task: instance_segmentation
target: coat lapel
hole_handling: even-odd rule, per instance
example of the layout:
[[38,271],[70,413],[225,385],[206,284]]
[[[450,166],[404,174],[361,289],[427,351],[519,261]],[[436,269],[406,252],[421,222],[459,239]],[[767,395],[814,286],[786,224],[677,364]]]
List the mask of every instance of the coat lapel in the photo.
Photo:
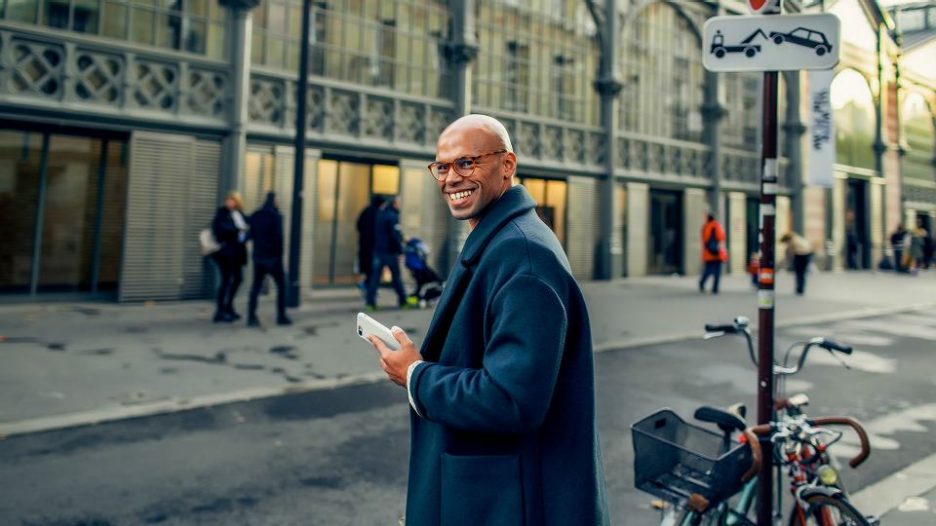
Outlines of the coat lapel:
[[433,361],[440,355],[445,336],[452,323],[452,318],[465,293],[473,275],[473,270],[487,245],[506,223],[518,216],[535,208],[535,202],[523,186],[514,186],[499,199],[488,207],[475,229],[469,235],[456,261],[434,314],[421,349],[421,353],[425,359]]

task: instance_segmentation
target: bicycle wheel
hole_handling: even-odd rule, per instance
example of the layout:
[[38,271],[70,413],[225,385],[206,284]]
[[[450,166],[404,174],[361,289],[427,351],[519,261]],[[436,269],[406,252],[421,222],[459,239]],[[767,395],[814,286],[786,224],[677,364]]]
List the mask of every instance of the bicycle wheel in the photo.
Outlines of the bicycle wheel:
[[854,508],[847,500],[821,495],[812,495],[804,500],[807,506],[805,510],[796,504],[790,514],[789,522],[790,526],[871,526],[859,511]]

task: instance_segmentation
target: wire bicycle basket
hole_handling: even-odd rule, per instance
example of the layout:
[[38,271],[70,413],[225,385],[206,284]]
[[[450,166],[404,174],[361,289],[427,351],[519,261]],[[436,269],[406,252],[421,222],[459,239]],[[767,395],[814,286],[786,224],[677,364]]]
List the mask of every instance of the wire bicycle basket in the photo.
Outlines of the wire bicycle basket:
[[635,486],[640,490],[665,500],[680,501],[688,498],[694,493],[704,496],[713,507],[738,492],[743,487],[742,477],[751,466],[752,456],[749,446],[732,440],[727,441],[723,435],[688,423],[670,409],[663,409],[631,425],[635,458]]

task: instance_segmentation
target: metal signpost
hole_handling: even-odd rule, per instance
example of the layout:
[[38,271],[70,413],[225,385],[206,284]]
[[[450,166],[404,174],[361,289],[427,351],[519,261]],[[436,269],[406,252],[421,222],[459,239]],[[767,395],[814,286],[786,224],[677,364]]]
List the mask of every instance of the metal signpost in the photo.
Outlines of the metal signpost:
[[292,203],[290,211],[290,231],[287,280],[287,306],[294,308],[300,306],[301,296],[301,269],[302,217],[304,193],[305,157],[307,112],[309,38],[310,26],[311,0],[304,0],[302,14],[300,55],[299,80],[297,84],[297,110],[294,143],[294,170]]
[[[764,71],[760,209],[760,238],[761,250],[758,299],[758,404],[757,424],[765,424],[771,422],[774,412],[773,387],[775,295],[774,291],[776,195],[779,184],[777,158],[777,114],[778,70],[832,69],[839,60],[839,18],[829,14],[779,16],[779,3],[774,0],[747,0],[753,16],[722,16],[709,19],[704,28],[703,64],[709,71]],[[772,525],[773,469],[772,443],[768,439],[762,440],[763,455],[757,490],[757,526]]]

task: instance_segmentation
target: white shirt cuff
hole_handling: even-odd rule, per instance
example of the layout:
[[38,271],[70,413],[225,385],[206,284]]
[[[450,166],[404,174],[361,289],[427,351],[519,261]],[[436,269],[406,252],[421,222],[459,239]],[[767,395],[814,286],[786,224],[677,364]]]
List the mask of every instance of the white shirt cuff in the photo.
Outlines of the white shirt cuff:
[[417,407],[414,400],[410,386],[410,381],[413,373],[416,367],[425,362],[422,360],[417,360],[408,367],[406,378],[406,386],[408,397],[409,403],[418,416],[424,418]]

